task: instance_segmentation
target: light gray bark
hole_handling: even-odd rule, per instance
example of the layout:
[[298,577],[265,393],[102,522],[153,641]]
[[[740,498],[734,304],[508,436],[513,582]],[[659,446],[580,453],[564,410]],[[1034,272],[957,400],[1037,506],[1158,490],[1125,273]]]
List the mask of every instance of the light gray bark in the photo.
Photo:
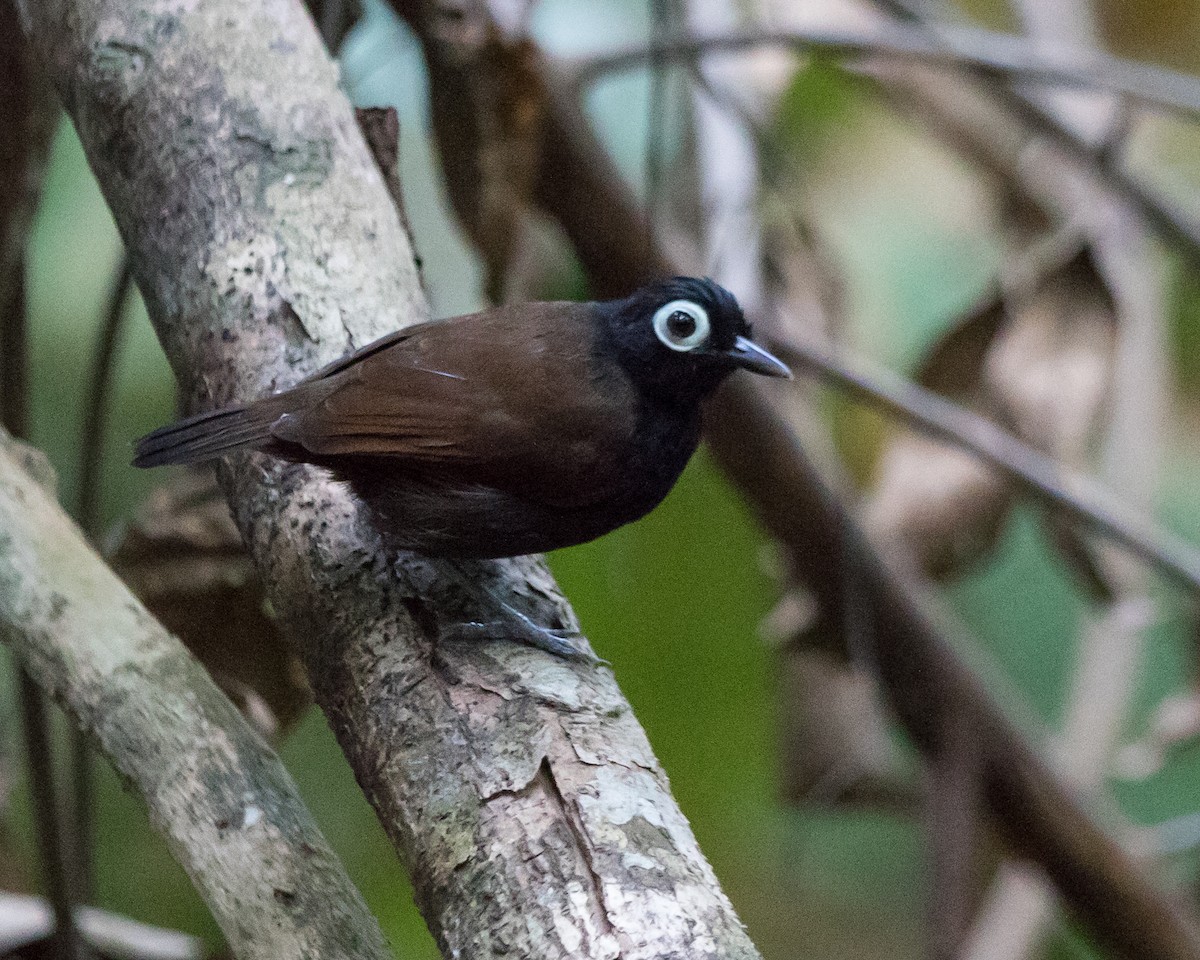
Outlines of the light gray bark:
[[[40,460],[0,431],[0,635],[43,689],[48,690],[96,741],[118,770],[145,800],[152,820],[201,893],[237,956],[244,960],[298,957],[382,960],[390,956],[377,923],[313,821],[284,767],[183,646],[161,627],[94,552],[45,487],[47,471]],[[43,474],[40,483],[27,467]]]
[[[454,579],[435,563],[383,554],[346,490],[312,470],[244,456],[222,474],[235,514],[282,619],[303,647],[314,690],[378,815],[412,871],[419,904],[446,956],[551,958],[758,957],[699,849],[640,728],[607,668],[562,662],[509,643],[438,643],[437,622],[480,614],[455,597]],[[197,399],[211,405],[285,386],[350,349],[427,315],[407,239],[315,32],[295,0],[21,0],[30,36],[60,89],[127,244],[154,323],[175,370]],[[539,612],[572,616],[539,560],[502,563],[495,587]]]

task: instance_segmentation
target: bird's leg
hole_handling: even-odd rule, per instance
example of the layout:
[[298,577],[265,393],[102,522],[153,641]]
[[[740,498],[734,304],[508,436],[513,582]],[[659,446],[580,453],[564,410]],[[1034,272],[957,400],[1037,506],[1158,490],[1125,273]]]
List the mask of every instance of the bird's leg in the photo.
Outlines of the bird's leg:
[[506,639],[525,644],[562,658],[600,664],[607,663],[591,653],[578,629],[557,629],[543,625],[513,604],[496,585],[501,571],[497,561],[474,561],[452,560],[443,562],[442,568],[450,572],[469,598],[475,602],[472,606],[500,614],[495,619],[473,618],[442,628],[448,637],[457,640]]

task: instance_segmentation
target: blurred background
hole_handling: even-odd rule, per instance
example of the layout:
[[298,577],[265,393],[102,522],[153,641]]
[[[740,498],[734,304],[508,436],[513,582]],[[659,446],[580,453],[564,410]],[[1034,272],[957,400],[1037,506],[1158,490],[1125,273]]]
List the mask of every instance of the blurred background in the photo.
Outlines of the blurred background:
[[[898,60],[754,49],[695,68],[686,64],[596,73],[582,89],[597,134],[663,232],[689,241],[711,273],[763,310],[773,343],[819,337],[989,414],[1180,534],[1200,541],[1200,278],[1194,258],[1114,208],[1098,241],[1095,224],[1050,217],[1023,193],[1088,191],[1092,183],[1064,174],[1049,147],[1007,144],[989,161],[969,130],[921,82],[954,77]],[[597,652],[611,661],[719,878],[767,960],[922,956],[929,884],[919,763],[859,672],[806,636],[806,596],[781,586],[782,558],[704,452],[661,508],[642,522],[549,559]],[[1162,883],[1193,902],[1200,843],[1200,708],[1195,700],[1197,615],[1183,591],[1023,498],[984,470],[834,392],[800,383],[791,410],[829,443],[827,454],[875,534],[908,542],[964,637],[961,651],[1020,726],[1088,797],[1091,810],[1150,860]],[[120,242],[70,124],[62,122],[55,134],[28,258],[32,441],[51,457],[66,506],[80,504],[80,453],[99,332],[122,260]],[[361,17],[338,44],[346,90],[358,106],[394,106],[400,118],[400,177],[435,316],[483,307],[490,276],[451,212],[439,167],[420,43],[381,0],[364,0]],[[306,710],[278,745],[286,765],[401,957],[437,957],[392,851],[318,711]],[[641,0],[541,0],[521,12],[519,27],[567,65],[646,39],[664,25],[713,32],[739,26],[872,28],[881,13],[875,5],[777,0],[647,4]],[[1034,4],[966,0],[931,12],[937,21],[1040,36],[1046,44],[1089,45],[1184,72],[1200,71],[1200,0],[1103,0]],[[221,937],[187,880],[106,763],[99,763],[95,903],[142,921],[194,933],[216,950]],[[98,483],[95,527],[113,547],[162,476],[129,467],[132,440],[174,417],[174,382],[134,291],[124,305]],[[1200,127],[1177,112],[1079,92],[1048,99],[1094,144],[1116,144],[1125,169],[1184,218],[1200,219]],[[0,698],[0,887],[37,891],[37,858],[14,699]],[[505,295],[544,299],[587,296],[584,275],[547,229],[534,233],[501,278]],[[1095,951],[1070,923],[1056,920],[1008,956],[1080,957]],[[975,898],[986,905],[1000,853],[983,856]],[[12,664],[0,648],[0,672],[10,688]]]

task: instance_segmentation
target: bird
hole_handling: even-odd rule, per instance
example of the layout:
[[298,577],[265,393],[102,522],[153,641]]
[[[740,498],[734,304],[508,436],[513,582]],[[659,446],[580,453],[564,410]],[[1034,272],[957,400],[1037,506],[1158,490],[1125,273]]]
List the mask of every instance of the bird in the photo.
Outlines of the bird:
[[200,463],[247,450],[324,468],[350,486],[387,546],[436,558],[478,560],[541,553],[590,541],[647,514],[666,497],[700,443],[703,404],[729,375],[740,369],[770,377],[791,378],[788,367],[752,340],[751,328],[733,294],[709,278],[677,277],[653,281],[621,299],[587,302],[526,302],[410,326],[368,344],[291,387],[242,405],[204,412],[152,432],[135,443],[135,467]]

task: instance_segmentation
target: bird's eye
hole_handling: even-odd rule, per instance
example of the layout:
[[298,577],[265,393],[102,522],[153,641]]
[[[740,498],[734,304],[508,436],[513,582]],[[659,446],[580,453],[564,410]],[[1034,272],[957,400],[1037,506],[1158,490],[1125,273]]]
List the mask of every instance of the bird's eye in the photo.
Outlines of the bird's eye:
[[710,323],[706,310],[694,302],[686,300],[677,300],[666,304],[657,310],[653,318],[653,326],[658,339],[670,349],[678,351],[690,351],[701,345],[708,339],[710,332]]

